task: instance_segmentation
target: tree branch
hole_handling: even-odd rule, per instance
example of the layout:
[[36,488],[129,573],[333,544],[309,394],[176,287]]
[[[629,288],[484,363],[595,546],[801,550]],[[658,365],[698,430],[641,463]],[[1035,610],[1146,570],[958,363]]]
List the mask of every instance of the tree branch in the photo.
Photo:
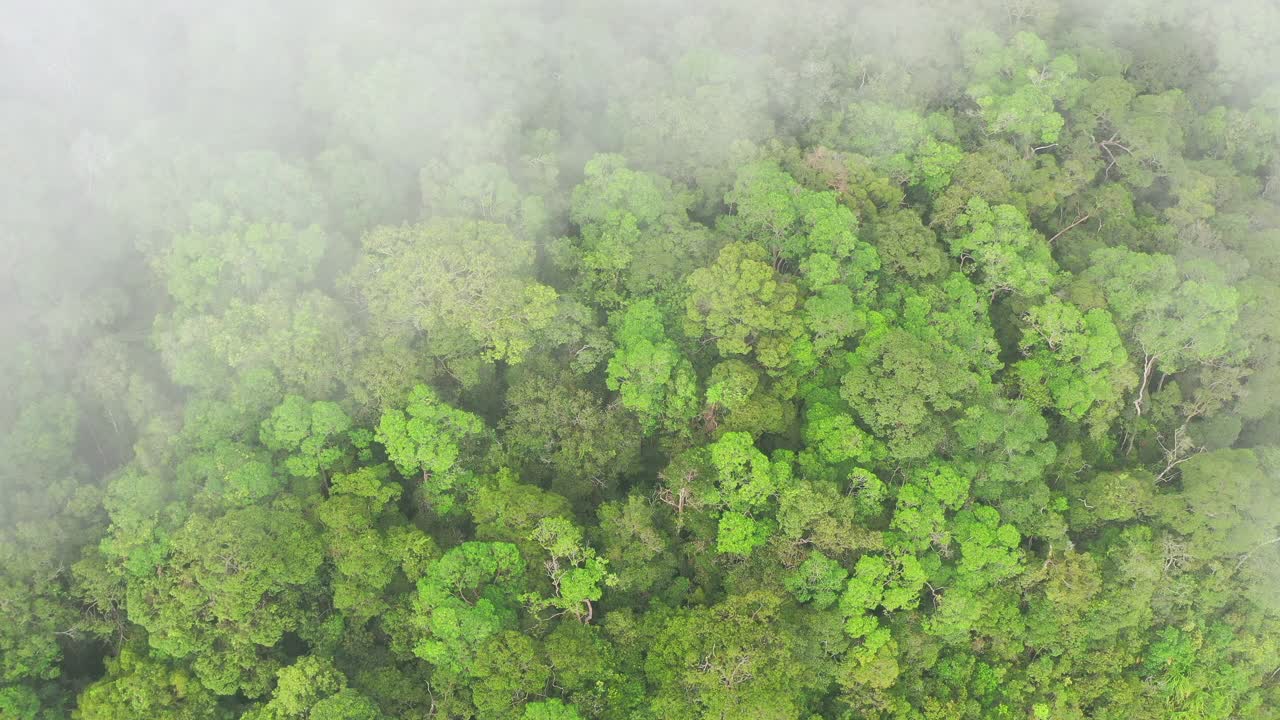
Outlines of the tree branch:
[[1254,552],[1266,546],[1280,542],[1280,537],[1277,537],[1261,543],[1257,545],[1242,556],[1232,571],[1237,572],[1250,558]]
[[1148,355],[1144,364],[1144,370],[1140,386],[1138,395],[1134,403],[1138,417],[1142,415],[1142,405],[1146,389],[1155,363],[1158,357],[1157,355]]
[[1057,233],[1048,240],[1049,244],[1051,244],[1068,231],[1090,218],[1090,213],[1086,213],[1075,221]]

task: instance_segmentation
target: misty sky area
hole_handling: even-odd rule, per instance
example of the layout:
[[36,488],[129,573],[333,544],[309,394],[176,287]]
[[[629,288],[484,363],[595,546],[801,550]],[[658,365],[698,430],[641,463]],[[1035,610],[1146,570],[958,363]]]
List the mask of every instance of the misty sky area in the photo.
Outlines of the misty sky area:
[[8,2],[0,12],[0,720],[173,719],[816,720],[1280,718],[1280,31],[1276,0],[682,0],[74,2]]

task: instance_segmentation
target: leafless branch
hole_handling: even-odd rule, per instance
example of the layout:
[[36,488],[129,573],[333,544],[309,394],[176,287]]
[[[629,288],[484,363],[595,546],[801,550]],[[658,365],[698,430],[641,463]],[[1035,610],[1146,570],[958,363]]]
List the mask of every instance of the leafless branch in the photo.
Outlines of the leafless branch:
[[1086,213],[1075,221],[1057,233],[1048,240],[1049,244],[1053,244],[1057,239],[1067,232],[1090,218],[1090,213]]

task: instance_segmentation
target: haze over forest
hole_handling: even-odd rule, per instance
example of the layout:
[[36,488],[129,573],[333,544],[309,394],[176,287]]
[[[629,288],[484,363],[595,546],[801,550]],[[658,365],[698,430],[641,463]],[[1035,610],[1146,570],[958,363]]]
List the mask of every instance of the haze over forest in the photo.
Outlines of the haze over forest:
[[1269,0],[1039,0],[334,2],[54,2],[0,10],[0,517],[0,720],[953,720],[1220,720],[1280,718],[1280,134],[1280,6]]

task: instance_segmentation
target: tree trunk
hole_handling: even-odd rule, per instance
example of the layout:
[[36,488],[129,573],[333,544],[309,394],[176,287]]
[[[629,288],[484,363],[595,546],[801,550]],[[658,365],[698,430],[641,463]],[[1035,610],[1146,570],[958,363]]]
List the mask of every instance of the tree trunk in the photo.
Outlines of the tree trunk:
[[1147,355],[1144,364],[1144,370],[1140,386],[1138,395],[1134,403],[1138,416],[1142,415],[1145,391],[1150,379],[1151,374],[1158,356],[1154,355]]

